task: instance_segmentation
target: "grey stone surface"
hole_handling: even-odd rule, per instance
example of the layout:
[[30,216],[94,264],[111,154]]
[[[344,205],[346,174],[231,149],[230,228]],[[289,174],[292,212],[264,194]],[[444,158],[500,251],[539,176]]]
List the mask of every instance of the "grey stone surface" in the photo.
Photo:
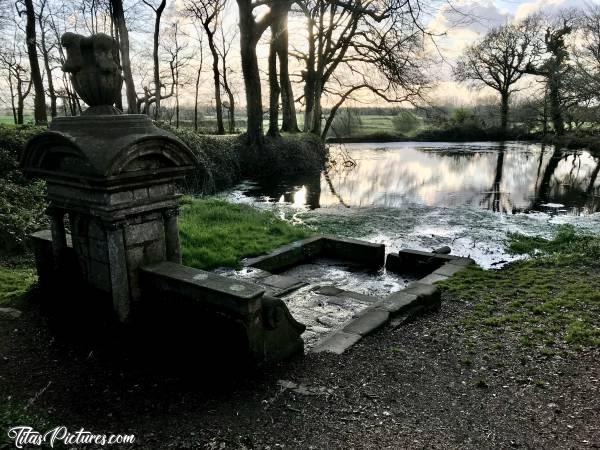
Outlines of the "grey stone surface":
[[432,284],[446,280],[450,277],[440,274],[434,272],[420,279],[419,282],[428,284]]
[[409,284],[403,291],[407,293],[416,295],[419,303],[422,303],[427,305],[435,303],[439,303],[441,300],[441,295],[440,290],[436,286],[418,281]]
[[357,334],[340,331],[338,331],[325,338],[310,350],[315,353],[324,352],[334,353],[339,355],[345,352],[349,348],[360,340],[361,336]]
[[334,286],[316,286],[313,290],[313,291],[318,293],[319,294],[327,296],[335,296],[344,292],[346,292],[342,289],[338,288]]
[[385,262],[385,244],[378,244],[360,240],[335,236],[325,236],[323,247],[323,256],[357,262],[367,267],[378,268],[383,266]]
[[344,291],[337,296],[345,297],[349,297],[362,303],[369,305],[375,304],[381,300],[380,298],[373,296],[363,294],[351,291]]
[[288,292],[292,290],[306,285],[306,283],[294,277],[278,275],[271,275],[264,278],[260,279],[259,283],[265,286],[273,288],[281,292]]
[[343,328],[343,332],[357,334],[364,336],[374,331],[384,325],[389,320],[389,312],[381,309],[368,309],[353,320]]
[[14,320],[19,318],[22,314],[22,312],[16,308],[4,307],[5,308],[0,308],[0,320]]
[[466,265],[454,264],[450,262],[445,264],[441,267],[435,271],[434,270],[433,274],[440,275],[448,277],[450,277],[455,274],[462,271],[467,267]]
[[399,291],[391,295],[377,304],[377,308],[386,310],[392,315],[400,314],[416,303],[417,303],[418,299],[417,295],[403,291]]

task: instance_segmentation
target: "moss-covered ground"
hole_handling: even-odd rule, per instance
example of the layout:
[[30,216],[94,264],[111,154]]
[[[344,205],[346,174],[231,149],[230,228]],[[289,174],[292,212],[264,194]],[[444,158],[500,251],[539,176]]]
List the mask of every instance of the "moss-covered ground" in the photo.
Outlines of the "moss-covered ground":
[[498,340],[498,333],[512,335],[521,346],[534,347],[545,353],[552,353],[568,347],[576,349],[600,346],[600,236],[576,233],[572,227],[564,226],[552,240],[517,235],[509,236],[508,249],[514,253],[530,255],[528,259],[514,263],[500,270],[485,271],[474,266],[441,284],[453,299],[473,305],[461,323],[467,332],[474,332],[482,339]]

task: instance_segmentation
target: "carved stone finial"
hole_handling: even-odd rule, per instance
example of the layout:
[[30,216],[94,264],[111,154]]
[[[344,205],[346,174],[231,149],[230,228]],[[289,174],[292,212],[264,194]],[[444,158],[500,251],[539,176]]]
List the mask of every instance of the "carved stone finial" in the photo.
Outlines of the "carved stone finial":
[[67,58],[62,68],[66,72],[71,74],[71,80],[76,91],[79,95],[90,107],[83,114],[119,114],[123,113],[113,106],[121,95],[121,90],[123,79],[118,59],[118,49],[116,41],[108,35],[101,33],[86,37],[78,34],[67,32],[61,36],[61,45],[66,48]]

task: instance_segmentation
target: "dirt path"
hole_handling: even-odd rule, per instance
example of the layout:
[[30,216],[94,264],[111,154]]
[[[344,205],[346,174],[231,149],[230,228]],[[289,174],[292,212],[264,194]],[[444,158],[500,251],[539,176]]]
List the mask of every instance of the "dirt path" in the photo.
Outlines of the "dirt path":
[[481,339],[474,332],[464,333],[459,324],[467,306],[445,298],[441,310],[395,330],[385,329],[361,341],[345,355],[310,355],[251,374],[231,373],[227,376],[193,353],[188,357],[198,363],[181,376],[164,368],[160,353],[143,355],[144,369],[127,357],[114,357],[90,343],[75,348],[54,337],[35,307],[27,309],[17,321],[0,321],[0,400],[22,405],[33,402],[28,411],[47,418],[49,427],[61,425],[100,432],[135,433],[139,448],[329,448],[473,448],[600,448],[600,351],[545,356],[529,349],[518,349],[507,333]]

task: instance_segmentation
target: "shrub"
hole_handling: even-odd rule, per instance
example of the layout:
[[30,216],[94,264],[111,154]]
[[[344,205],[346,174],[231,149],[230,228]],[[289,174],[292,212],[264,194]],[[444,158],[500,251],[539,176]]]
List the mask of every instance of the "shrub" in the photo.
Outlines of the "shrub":
[[18,165],[18,156],[27,140],[42,129],[28,126],[20,127],[14,127],[0,126],[0,250],[5,254],[13,254],[22,253],[26,248],[26,239],[29,234],[47,226],[47,220],[44,212],[46,206],[44,198],[45,188],[45,183],[39,180],[33,181],[25,178]]
[[407,133],[412,131],[418,128],[420,124],[420,119],[416,115],[409,111],[405,110],[401,110],[392,120],[395,130],[401,133]]

